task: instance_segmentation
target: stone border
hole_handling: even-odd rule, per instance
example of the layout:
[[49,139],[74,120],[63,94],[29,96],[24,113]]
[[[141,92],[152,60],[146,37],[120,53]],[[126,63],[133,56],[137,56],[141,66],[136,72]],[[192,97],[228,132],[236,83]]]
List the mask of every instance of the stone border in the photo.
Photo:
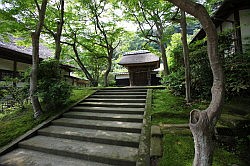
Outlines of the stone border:
[[96,92],[95,90],[94,92],[86,96],[82,99],[81,99],[65,108],[63,111],[58,114],[51,117],[46,120],[32,129],[28,131],[24,134],[21,136],[20,136],[13,141],[8,144],[4,146],[0,149],[0,156],[5,154],[13,150],[18,147],[18,143],[26,139],[31,138],[31,137],[36,135],[38,130],[42,128],[47,127],[51,122],[52,121],[58,118],[63,114],[68,111],[73,107],[77,105],[80,102],[84,100]]
[[149,166],[150,164],[150,131],[151,121],[150,112],[152,104],[152,89],[148,89],[147,91],[147,95],[145,109],[143,121],[143,124],[141,132],[139,148],[138,153],[138,158],[136,164],[136,166]]

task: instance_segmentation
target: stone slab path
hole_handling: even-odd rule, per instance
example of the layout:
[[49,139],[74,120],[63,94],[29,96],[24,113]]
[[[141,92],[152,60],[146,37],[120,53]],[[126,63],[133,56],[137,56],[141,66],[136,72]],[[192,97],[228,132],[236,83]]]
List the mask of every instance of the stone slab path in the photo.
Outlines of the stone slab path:
[[0,165],[13,166],[25,165],[26,166],[38,166],[42,165],[59,166],[98,166],[117,165],[132,166],[136,165],[138,156],[139,142],[141,134],[147,91],[146,89],[131,89],[122,89],[100,90],[95,93],[88,98],[78,104],[69,111],[63,114],[61,118],[52,121],[50,125],[37,131],[37,135],[23,141],[18,144],[18,148],[0,157]]

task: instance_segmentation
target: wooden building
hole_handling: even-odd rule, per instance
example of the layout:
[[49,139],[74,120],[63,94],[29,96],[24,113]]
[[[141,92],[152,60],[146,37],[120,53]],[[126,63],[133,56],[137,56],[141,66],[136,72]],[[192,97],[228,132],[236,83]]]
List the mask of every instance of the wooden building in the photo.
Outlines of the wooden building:
[[[13,77],[20,75],[18,74],[23,72],[30,67],[31,67],[32,63],[32,48],[22,47],[23,46],[18,46],[15,44],[15,40],[14,38],[10,38],[11,42],[7,43],[0,41],[0,82],[5,81],[4,78],[5,76]],[[62,69],[61,71],[64,76],[65,80],[72,84],[73,85],[77,85],[88,86],[89,84],[88,80],[83,80],[79,78],[75,77],[71,75],[71,72],[73,72],[75,68],[71,66],[67,65],[61,64],[60,68]],[[53,55],[49,49],[43,46],[40,46],[39,59],[41,61],[44,59],[48,58],[53,56]],[[22,86],[22,82],[21,82],[16,86]]]
[[155,82],[154,77],[156,80],[155,76],[152,76],[156,73],[152,70],[159,68],[160,64],[160,60],[159,57],[153,54],[146,50],[138,50],[140,51],[136,51],[125,53],[122,58],[118,64],[123,66],[127,68],[128,69],[129,77],[129,82],[130,86],[147,86],[152,85],[153,82]]
[[[250,0],[224,0],[217,10],[215,12],[211,18],[217,29],[218,33],[222,32],[226,30],[233,30],[234,34],[233,35],[234,42],[232,44],[231,51],[241,53],[246,51],[250,44],[250,39],[249,41],[250,35]],[[192,40],[191,43],[204,38],[206,37],[206,33],[202,28],[195,36]]]

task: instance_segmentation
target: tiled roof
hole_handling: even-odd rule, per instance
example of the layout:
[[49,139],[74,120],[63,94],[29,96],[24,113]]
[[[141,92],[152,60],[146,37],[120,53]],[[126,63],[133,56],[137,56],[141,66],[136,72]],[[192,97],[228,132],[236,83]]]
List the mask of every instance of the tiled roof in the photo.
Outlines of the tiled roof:
[[[1,40],[1,37],[0,40],[0,47],[14,51],[18,52],[32,56],[32,47],[19,46],[16,44],[18,40],[22,40],[20,39],[18,39],[13,37],[9,37],[10,39],[10,41],[9,42],[5,42]],[[39,50],[39,58],[45,59],[53,56],[53,53],[46,47],[41,44],[40,43]]]

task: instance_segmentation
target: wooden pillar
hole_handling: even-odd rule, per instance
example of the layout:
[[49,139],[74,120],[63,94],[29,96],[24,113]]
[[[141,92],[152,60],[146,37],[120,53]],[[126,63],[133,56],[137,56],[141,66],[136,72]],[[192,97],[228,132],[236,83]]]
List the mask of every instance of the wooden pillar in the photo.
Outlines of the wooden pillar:
[[150,68],[148,68],[147,73],[148,86],[152,85],[151,84],[151,72]]
[[[14,59],[13,68],[13,78],[17,77],[17,64],[16,55],[14,55]],[[13,81],[13,86],[17,87],[15,86],[17,86],[15,81],[14,83]]]
[[129,76],[130,86],[134,86],[134,71],[130,69],[129,70]]

